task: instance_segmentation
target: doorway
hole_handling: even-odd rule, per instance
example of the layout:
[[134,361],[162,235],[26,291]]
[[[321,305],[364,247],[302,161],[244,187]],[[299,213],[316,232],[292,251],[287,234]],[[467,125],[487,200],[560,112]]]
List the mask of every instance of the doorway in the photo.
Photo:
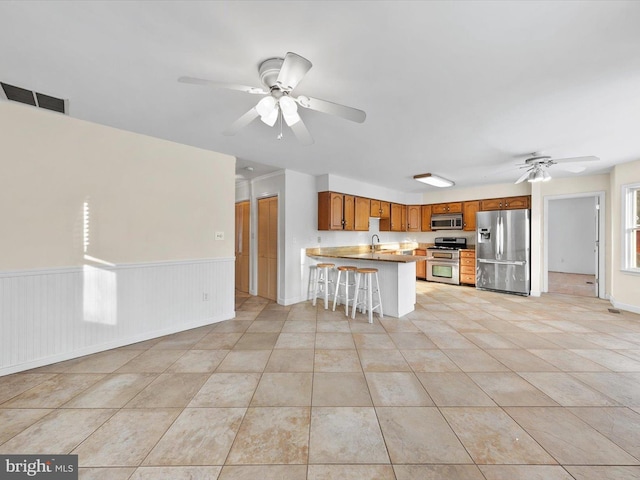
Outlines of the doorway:
[[278,196],[269,197],[258,199],[258,279],[257,292],[259,296],[275,301],[277,301],[277,268],[278,258],[277,254],[278,250],[277,246],[278,234]]
[[235,211],[235,288],[240,292],[245,293],[249,293],[250,264],[250,201],[236,202]]
[[600,242],[603,237],[602,227],[604,222],[601,216],[604,192],[545,197],[545,249],[544,292],[591,297],[604,297],[604,249]]

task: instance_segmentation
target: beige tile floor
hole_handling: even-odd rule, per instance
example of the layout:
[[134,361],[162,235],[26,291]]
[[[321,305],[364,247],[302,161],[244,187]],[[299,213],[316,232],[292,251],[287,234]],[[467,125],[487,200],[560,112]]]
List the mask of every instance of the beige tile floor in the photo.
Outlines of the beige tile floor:
[[576,296],[597,297],[595,281],[595,275],[567,273],[563,272],[556,272],[548,271],[548,291],[555,294],[567,294]]
[[559,294],[530,298],[478,291],[472,288],[419,282],[416,310],[402,319],[384,318],[370,325],[360,313],[354,320],[306,302],[285,308],[257,297],[237,296],[237,319],[25,372],[0,378],[0,453],[78,453],[81,479],[138,479],[392,480],[545,480],[640,479],[640,315],[609,313],[607,301]]

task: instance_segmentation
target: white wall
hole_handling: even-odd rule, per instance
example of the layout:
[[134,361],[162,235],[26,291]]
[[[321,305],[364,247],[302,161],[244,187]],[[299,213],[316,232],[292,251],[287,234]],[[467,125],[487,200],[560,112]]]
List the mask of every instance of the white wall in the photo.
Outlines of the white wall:
[[611,255],[610,273],[611,283],[611,300],[615,307],[640,313],[640,275],[623,271],[623,222],[621,217],[622,213],[622,195],[624,185],[640,182],[640,160],[615,166],[611,175],[612,216],[610,233]]
[[591,197],[572,198],[551,200],[548,203],[547,235],[548,243],[548,271],[582,274],[596,274],[596,265],[594,251],[596,238],[596,220],[595,199]]
[[422,194],[400,192],[388,188],[370,184],[354,179],[339,176],[331,174],[327,174],[318,176],[316,186],[317,192],[328,191],[343,193],[397,203],[409,205],[410,204],[422,204]]
[[284,291],[281,297],[285,305],[306,301],[309,277],[309,264],[316,264],[305,254],[305,250],[317,240],[316,229],[317,196],[315,192],[316,179],[312,176],[293,171],[287,170],[285,174],[286,189],[285,214],[286,223],[285,228],[284,252],[285,256],[285,274]]
[[[0,218],[2,222],[0,245],[0,375],[74,357],[234,317],[233,271],[234,193],[235,158],[212,152],[86,122],[53,112],[11,102],[0,102]],[[215,240],[216,231],[224,233],[224,240]],[[89,206],[89,216],[83,215],[85,201]],[[84,235],[90,240],[85,249]]]
[[[235,161],[233,157],[82,121],[60,114],[12,102],[0,102],[0,166],[0,215],[4,229],[0,237],[0,270],[83,265],[83,203],[88,202],[90,208],[89,225],[90,244],[87,254],[113,264],[233,256],[234,211],[233,206],[234,184],[227,180],[235,175]],[[214,241],[215,231],[225,232],[225,240]]]

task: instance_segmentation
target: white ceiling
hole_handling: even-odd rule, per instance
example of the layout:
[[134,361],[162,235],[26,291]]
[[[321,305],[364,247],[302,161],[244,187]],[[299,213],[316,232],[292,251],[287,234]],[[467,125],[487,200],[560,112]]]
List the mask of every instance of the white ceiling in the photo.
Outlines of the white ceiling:
[[[414,174],[430,172],[452,179],[459,186],[515,181],[522,173],[514,166],[534,150],[557,157],[599,156],[583,174],[604,172],[614,164],[640,159],[640,2],[590,1],[350,2],[342,1],[90,2],[4,2],[0,3],[0,81],[69,100],[73,117],[238,156],[240,167],[259,164],[317,175],[331,173],[407,192],[426,191],[433,188],[411,180]],[[301,114],[316,143],[301,147],[285,126],[285,139],[276,140],[276,130],[256,121],[231,138],[220,133],[261,98],[241,92],[177,83],[182,75],[261,87],[256,69],[261,61],[290,51],[300,54],[313,62],[313,67],[294,92],[352,106],[368,112],[363,125],[305,109]],[[270,170],[263,166],[253,172],[241,171],[246,177]],[[554,177],[570,175],[557,166],[551,172]]]

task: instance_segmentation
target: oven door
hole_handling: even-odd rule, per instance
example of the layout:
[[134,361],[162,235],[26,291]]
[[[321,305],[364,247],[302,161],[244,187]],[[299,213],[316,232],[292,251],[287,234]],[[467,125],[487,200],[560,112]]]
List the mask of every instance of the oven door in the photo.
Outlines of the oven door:
[[459,262],[445,261],[434,259],[432,260],[427,260],[427,274],[426,279],[429,281],[439,282],[459,285]]

